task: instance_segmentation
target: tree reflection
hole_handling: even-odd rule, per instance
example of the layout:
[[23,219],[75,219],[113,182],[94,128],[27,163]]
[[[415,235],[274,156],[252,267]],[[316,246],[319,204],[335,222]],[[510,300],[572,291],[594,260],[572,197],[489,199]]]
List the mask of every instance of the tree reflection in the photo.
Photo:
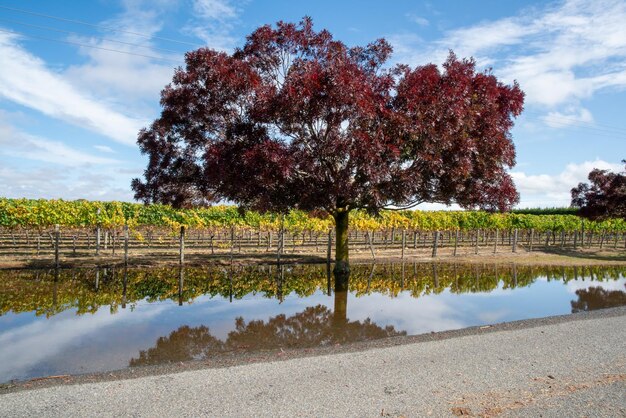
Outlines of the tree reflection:
[[214,352],[223,350],[223,342],[211,335],[208,327],[204,326],[196,327],[182,326],[166,337],[160,337],[157,341],[155,347],[141,351],[139,357],[131,359],[129,365],[133,366],[157,364],[170,362],[185,361],[205,358]]
[[622,306],[626,305],[626,292],[618,290],[607,290],[601,287],[591,287],[586,289],[580,289],[575,292],[578,297],[578,301],[571,301],[572,313]]
[[[254,320],[246,323],[240,316],[235,322],[235,329],[229,333],[225,343],[212,336],[208,328],[204,326],[193,328],[184,325],[166,337],[160,337],[154,347],[140,352],[139,358],[130,359],[130,366],[146,365],[170,362],[204,359],[224,352],[268,350],[282,348],[305,348],[338,344],[377,339],[407,334],[403,331],[396,331],[393,326],[381,327],[372,322],[369,318],[363,321],[349,321],[346,316],[346,310],[342,309],[334,312],[324,305],[316,305],[289,317],[283,314],[271,318],[266,322],[262,320]],[[335,306],[346,306],[347,293],[335,294]]]

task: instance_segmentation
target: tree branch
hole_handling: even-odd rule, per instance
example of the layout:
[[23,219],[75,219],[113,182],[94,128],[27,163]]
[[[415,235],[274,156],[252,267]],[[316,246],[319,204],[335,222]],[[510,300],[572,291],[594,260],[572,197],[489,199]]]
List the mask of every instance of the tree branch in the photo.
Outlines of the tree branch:
[[406,210],[414,207],[420,204],[426,202],[423,200],[417,200],[407,205],[400,207],[384,207],[380,208],[383,210],[396,211]]

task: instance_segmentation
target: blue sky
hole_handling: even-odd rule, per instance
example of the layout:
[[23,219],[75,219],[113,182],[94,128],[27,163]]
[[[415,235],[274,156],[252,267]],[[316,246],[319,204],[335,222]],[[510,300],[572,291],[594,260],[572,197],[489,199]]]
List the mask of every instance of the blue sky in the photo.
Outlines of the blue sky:
[[460,57],[474,56],[481,68],[492,67],[495,75],[508,83],[517,80],[526,94],[526,108],[512,132],[517,151],[517,164],[511,171],[521,196],[520,206],[561,206],[569,204],[569,191],[594,167],[621,171],[626,152],[626,2],[613,0],[577,1],[398,1],[394,2],[360,1],[157,0],[41,1],[0,0],[0,196],[12,197],[119,200],[132,200],[129,180],[140,175],[147,164],[135,145],[137,131],[159,115],[159,91],[170,81],[174,68],[181,64],[184,52],[204,45],[227,52],[243,44],[244,37],[260,25],[280,20],[297,21],[309,14],[318,29],[325,28],[349,45],[362,45],[384,36],[394,47],[393,61],[419,66],[430,62],[441,63],[451,48]]

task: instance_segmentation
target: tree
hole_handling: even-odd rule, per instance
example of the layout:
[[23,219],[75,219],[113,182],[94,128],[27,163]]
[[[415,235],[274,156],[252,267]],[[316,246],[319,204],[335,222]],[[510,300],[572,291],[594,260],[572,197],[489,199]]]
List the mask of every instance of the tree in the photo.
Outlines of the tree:
[[[592,219],[621,218],[626,219],[626,170],[621,173],[613,173],[607,170],[594,169],[589,173],[588,178],[591,184],[581,183],[576,187],[571,190],[572,200],[571,205],[580,208],[580,215]],[[626,167],[626,160],[623,160]]]
[[132,185],[137,199],[181,206],[225,198],[245,208],[280,211],[294,208],[325,211],[334,217],[336,228],[336,274],[348,273],[348,227],[350,210],[361,208],[376,212],[389,207],[408,208],[423,202],[457,203],[466,208],[509,209],[519,198],[507,169],[514,165],[515,153],[510,131],[523,106],[523,93],[516,83],[510,86],[502,84],[489,71],[477,72],[473,59],[459,59],[451,52],[442,69],[432,64],[411,68],[406,65],[387,66],[393,48],[382,38],[364,47],[349,47],[333,38],[327,30],[316,32],[309,17],[297,24],[279,22],[275,27],[264,25],[248,36],[245,45],[230,55],[205,48],[186,53],[186,68],[179,68],[161,96],[162,114],[150,127],[139,132],[138,145],[150,157],[144,180],[134,179]]

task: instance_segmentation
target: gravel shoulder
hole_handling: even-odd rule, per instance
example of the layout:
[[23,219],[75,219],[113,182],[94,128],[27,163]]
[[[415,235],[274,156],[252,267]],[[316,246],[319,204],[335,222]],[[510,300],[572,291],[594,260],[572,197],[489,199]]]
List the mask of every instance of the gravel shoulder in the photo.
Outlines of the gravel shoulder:
[[276,351],[212,361],[133,369],[107,374],[43,380],[5,387],[0,398],[0,416],[157,416],[390,416],[447,416],[462,415],[495,416],[626,416],[626,327],[626,306],[594,312],[515,322],[483,327],[310,350]]

